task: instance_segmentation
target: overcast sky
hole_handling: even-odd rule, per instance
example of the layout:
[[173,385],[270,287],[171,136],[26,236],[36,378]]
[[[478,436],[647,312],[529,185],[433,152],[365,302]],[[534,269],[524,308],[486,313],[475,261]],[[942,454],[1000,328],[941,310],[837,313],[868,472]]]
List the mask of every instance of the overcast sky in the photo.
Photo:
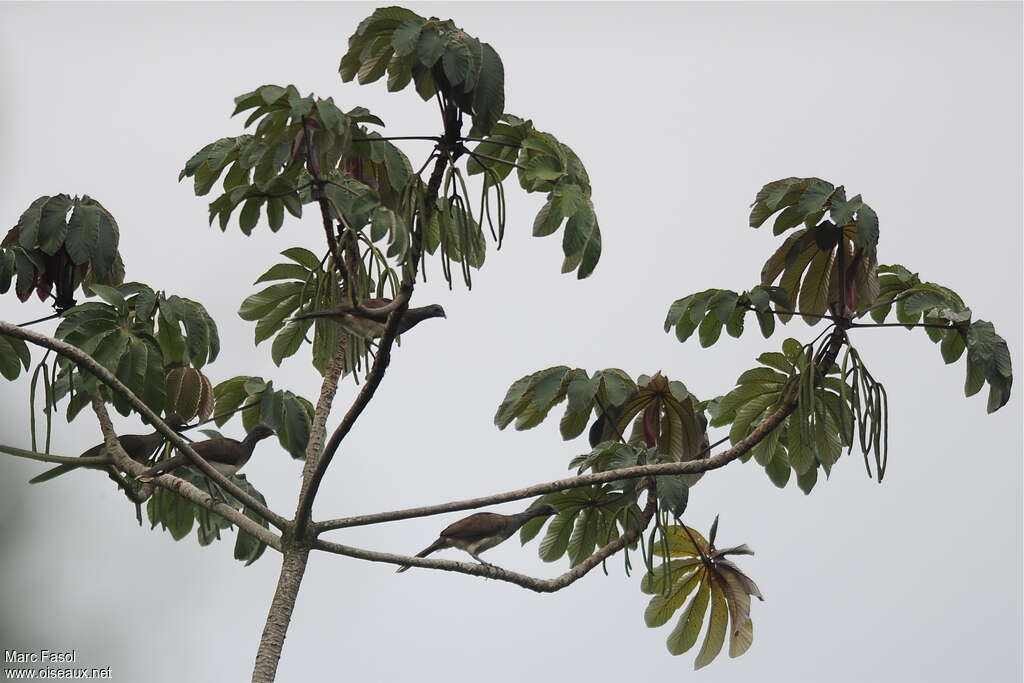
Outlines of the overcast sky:
[[[425,323],[403,341],[380,391],[335,460],[314,510],[318,518],[379,511],[491,493],[561,477],[586,441],[561,442],[556,419],[530,432],[496,431],[491,417],[509,384],[526,373],[556,364],[666,374],[705,398],[725,393],[760,352],[778,349],[786,335],[808,340],[818,333],[796,320],[768,341],[754,332],[705,350],[661,332],[663,316],[672,300],[707,287],[749,288],[779,239],[745,226],[750,202],[763,183],[786,176],[820,176],[863,196],[880,215],[879,257],[953,288],[1007,339],[1018,374],[1021,364],[1021,4],[411,4],[419,14],[446,17],[495,47],[505,63],[507,108],[572,146],[590,171],[605,249],[595,275],[581,282],[559,273],[560,239],[529,237],[540,197],[525,198],[510,184],[509,234],[468,292],[433,281],[417,289],[415,303],[442,302],[449,318]],[[746,655],[691,673],[694,653],[672,658],[663,644],[672,626],[647,629],[638,574],[626,579],[617,560],[557,595],[538,595],[507,584],[423,569],[396,576],[392,567],[331,556],[312,557],[284,649],[278,680],[475,681],[662,679],[707,681],[1018,681],[1021,673],[1021,382],[1004,410],[986,416],[984,396],[963,398],[963,362],[948,368],[922,331],[864,330],[853,339],[890,398],[890,464],[882,486],[867,478],[858,453],[844,458],[810,496],[772,486],[760,466],[736,463],[705,477],[691,494],[687,522],[703,530],[721,513],[720,544],[748,543],[758,555],[740,560],[767,598],[753,606],[755,643]],[[436,108],[413,94],[341,83],[336,70],[348,36],[375,4],[0,5],[0,147],[0,224],[6,228],[40,194],[87,193],[103,202],[119,222],[128,278],[202,301],[218,322],[224,350],[207,372],[215,382],[240,374],[262,375],[315,401],[319,379],[301,353],[277,369],[236,312],[257,277],[293,245],[320,249],[321,229],[313,213],[273,234],[263,225],[250,237],[206,227],[206,200],[175,180],[186,158],[216,137],[240,134],[242,121],[229,119],[233,97],[264,83],[289,84],[383,116],[392,135],[437,133]],[[111,666],[118,681],[247,680],[280,566],[275,552],[246,569],[231,558],[231,542],[203,548],[136,525],[132,508],[104,476],[87,472],[29,488],[24,483],[45,466],[0,455],[0,649],[76,648],[81,666]],[[277,511],[292,515],[302,467],[271,442],[264,442],[245,471]],[[459,514],[335,532],[332,539],[378,550],[413,553]],[[0,442],[27,447],[28,383],[0,381]],[[86,410],[72,426],[56,425],[53,452],[74,456],[101,439],[94,417]],[[563,572],[512,540],[487,554],[496,564],[546,578]],[[22,322],[48,313],[37,300],[22,305],[10,294],[0,297],[0,319]],[[357,389],[349,382],[339,392],[332,426]],[[414,142],[405,148],[417,167],[430,149]],[[119,429],[144,431],[137,420],[121,420]]]

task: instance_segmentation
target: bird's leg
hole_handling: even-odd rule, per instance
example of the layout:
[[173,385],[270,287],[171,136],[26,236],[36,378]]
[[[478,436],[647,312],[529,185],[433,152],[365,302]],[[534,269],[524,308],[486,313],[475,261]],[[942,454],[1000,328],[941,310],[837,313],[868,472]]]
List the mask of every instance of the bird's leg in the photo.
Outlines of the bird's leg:
[[230,505],[229,504],[223,491],[219,485],[208,477],[204,476],[204,478],[211,492],[213,498],[219,502]]
[[468,553],[477,561],[481,564],[485,566],[494,568],[496,566],[480,558],[478,554],[474,552]]

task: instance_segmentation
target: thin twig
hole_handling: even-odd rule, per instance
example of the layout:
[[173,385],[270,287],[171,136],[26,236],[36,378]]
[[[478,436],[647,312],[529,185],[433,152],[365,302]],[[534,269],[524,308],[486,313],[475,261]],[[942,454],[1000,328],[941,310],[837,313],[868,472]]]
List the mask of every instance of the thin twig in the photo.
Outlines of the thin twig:
[[21,327],[25,327],[42,322],[43,322],[60,317],[64,312],[57,312],[47,316],[23,323],[22,323],[17,326]]
[[468,141],[481,143],[485,143],[508,147],[512,148],[521,149],[523,145],[515,143],[511,143],[490,139],[484,139],[468,137],[462,137],[459,141]]
[[352,142],[373,142],[380,141],[403,140],[418,140],[439,142],[441,138],[434,136],[392,136],[388,137],[353,138],[352,137]]
[[[479,162],[480,157],[481,158],[497,163],[499,163],[522,170],[526,170],[524,167],[514,162],[510,162],[505,160],[470,150],[466,147],[464,151]],[[487,167],[483,163],[481,166]]]
[[792,316],[811,317],[821,319],[826,319],[834,321],[843,320],[840,317],[831,315],[797,311],[778,310],[769,308],[764,311],[759,311],[756,307],[751,304],[746,304],[747,310],[758,312],[766,312],[780,316]]
[[942,329],[948,330],[953,329],[958,329],[957,325],[946,324],[926,323],[879,323],[871,324],[851,323],[849,327],[856,328],[872,328],[895,327],[900,327],[911,328],[920,327]]

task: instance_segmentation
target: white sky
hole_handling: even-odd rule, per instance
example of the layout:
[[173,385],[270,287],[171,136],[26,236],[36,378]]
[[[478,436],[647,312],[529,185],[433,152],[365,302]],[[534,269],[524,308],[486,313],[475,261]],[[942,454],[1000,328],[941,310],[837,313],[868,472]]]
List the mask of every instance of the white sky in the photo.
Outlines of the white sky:
[[[880,261],[898,262],[954,289],[1007,339],[1018,373],[1021,364],[1021,4],[411,4],[416,12],[449,18],[497,48],[505,64],[507,107],[573,147],[590,170],[605,252],[594,276],[582,282],[559,274],[560,238],[534,239],[528,233],[541,198],[523,198],[512,185],[507,245],[489,258],[471,293],[432,282],[417,289],[416,302],[443,302],[449,319],[427,322],[404,340],[381,390],[336,459],[314,511],[321,518],[441,502],[559,478],[585,441],[563,444],[554,421],[528,433],[498,432],[490,420],[509,383],[529,372],[561,363],[587,368],[622,367],[634,375],[661,370],[704,398],[727,392],[759,352],[777,349],[787,334],[806,340],[817,333],[796,321],[766,342],[754,331],[705,350],[660,331],[666,309],[673,299],[710,286],[744,289],[752,285],[779,238],[745,227],[749,203],[763,183],[790,175],[818,175],[862,194],[881,216]],[[647,600],[617,560],[561,593],[540,596],[509,585],[423,569],[396,576],[390,566],[316,555],[306,575],[283,654],[278,680],[514,681],[669,676],[718,681],[1016,681],[1021,673],[1021,405],[1018,387],[1005,409],[986,416],[984,396],[963,399],[963,363],[947,368],[924,333],[865,329],[854,340],[891,400],[890,465],[883,486],[866,478],[858,454],[844,458],[811,495],[772,486],[759,466],[736,464],[708,476],[693,490],[686,520],[702,530],[721,512],[721,544],[749,543],[759,554],[740,560],[767,597],[754,605],[755,643],[745,656],[690,674],[694,652],[673,659],[663,645],[672,626],[648,630],[641,619]],[[293,84],[349,107],[363,104],[386,120],[390,134],[434,134],[436,110],[411,93],[341,83],[335,71],[348,35],[375,4],[0,5],[0,146],[0,214],[10,226],[39,194],[87,193],[104,203],[119,220],[128,278],[200,300],[218,321],[225,350],[207,372],[215,382],[239,374],[261,375],[315,400],[317,374],[298,357],[275,369],[266,343],[253,352],[251,326],[235,314],[254,281],[289,245],[319,247],[320,227],[313,213],[273,235],[263,225],[251,238],[206,227],[206,201],[174,181],[185,160],[207,141],[240,133],[241,120],[228,120],[233,97],[263,83]],[[207,548],[135,526],[133,510],[104,477],[87,472],[28,489],[23,483],[43,466],[0,457],[0,649],[77,648],[80,666],[109,666],[119,681],[247,680],[280,563],[272,551],[250,569],[231,559],[230,542]],[[459,514],[334,533],[338,541],[394,552],[416,552]],[[245,470],[275,509],[292,514],[301,467],[268,441]],[[0,383],[0,441],[27,447],[27,382]],[[493,563],[544,577],[562,572],[513,540],[488,553]],[[75,455],[101,439],[93,418],[86,412],[70,427],[57,426],[53,452]],[[39,301],[21,305],[9,294],[0,299],[0,319],[21,322],[48,312]],[[356,391],[344,385],[332,424]],[[415,164],[429,149],[406,145]]]

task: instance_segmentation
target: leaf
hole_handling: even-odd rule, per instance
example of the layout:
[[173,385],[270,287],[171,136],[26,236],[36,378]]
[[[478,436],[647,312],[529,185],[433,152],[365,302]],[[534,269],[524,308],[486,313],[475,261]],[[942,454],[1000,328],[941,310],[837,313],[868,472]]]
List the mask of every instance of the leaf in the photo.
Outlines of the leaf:
[[828,313],[830,276],[832,272],[833,251],[818,251],[813,257],[800,289],[799,308],[806,315],[802,316],[805,323],[812,325],[817,324],[822,319],[816,316]]
[[700,567],[677,578],[667,593],[654,596],[649,603],[644,615],[645,622],[648,627],[653,628],[663,625],[671,618],[672,614],[682,606],[688,596],[699,583],[704,569]]
[[694,670],[702,668],[713,661],[720,652],[725,640],[728,623],[728,609],[724,593],[718,581],[709,581],[711,596],[711,608],[706,636],[701,648],[694,662]]
[[[688,557],[700,555],[701,551],[708,552],[709,545],[700,532],[687,526],[689,533],[688,535],[681,526],[672,525],[665,528],[664,536],[667,546],[667,557]],[[660,542],[653,547],[653,553],[660,557],[665,556],[665,549]],[[691,537],[700,545],[700,550],[692,542]]]
[[422,18],[417,17],[406,21],[401,24],[392,32],[391,41],[392,46],[396,55],[402,57],[412,54],[415,50],[420,36],[420,32],[425,22]]
[[305,334],[312,325],[312,319],[295,322],[289,322],[275,338],[272,344],[271,355],[275,365],[279,366],[284,359],[296,353],[303,343]]
[[22,340],[0,335],[0,373],[4,378],[14,381],[20,373],[23,366],[27,372],[30,362],[30,353],[26,343]]
[[496,51],[488,43],[482,43],[481,65],[479,78],[473,93],[473,124],[469,137],[485,137],[490,134],[492,130],[504,112],[504,71],[502,62]]
[[701,347],[706,348],[712,345],[719,339],[723,324],[717,317],[712,316],[708,316],[704,318],[699,327],[699,336]]
[[563,512],[552,518],[548,526],[548,530],[538,549],[540,558],[546,562],[552,562],[557,560],[566,552],[573,529],[573,522],[577,511],[572,512]]
[[40,219],[38,225],[38,245],[40,250],[49,255],[55,254],[64,243],[68,230],[67,215],[72,206],[72,201],[69,196],[62,194],[53,197],[42,206]]
[[436,27],[432,25],[428,25],[422,28],[417,46],[417,52],[420,62],[426,67],[433,67],[435,63],[439,60],[444,52],[445,48],[444,40]]
[[707,609],[711,593],[710,581],[703,581],[694,597],[680,618],[678,623],[667,639],[667,648],[672,655],[680,655],[692,648],[701,630],[705,613]]

